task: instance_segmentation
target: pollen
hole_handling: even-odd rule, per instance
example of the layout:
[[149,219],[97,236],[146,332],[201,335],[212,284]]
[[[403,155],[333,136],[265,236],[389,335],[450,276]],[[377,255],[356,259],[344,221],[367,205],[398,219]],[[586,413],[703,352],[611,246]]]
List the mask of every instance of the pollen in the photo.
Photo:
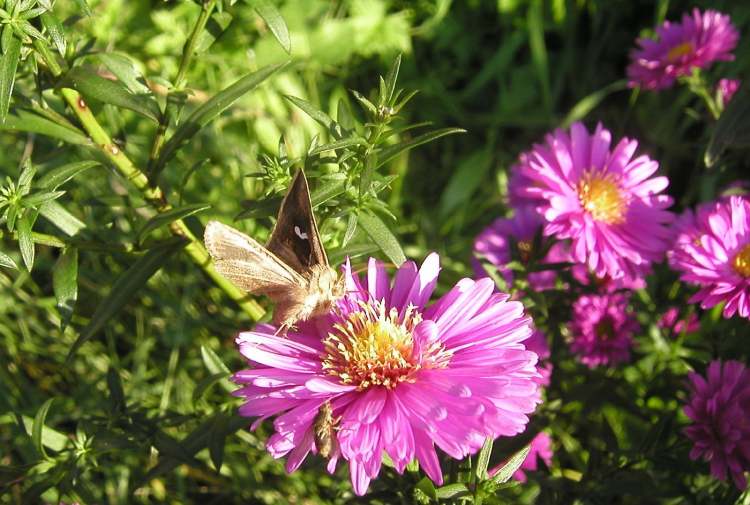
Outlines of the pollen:
[[592,171],[584,173],[576,188],[581,206],[596,220],[609,224],[618,224],[623,222],[627,208],[627,203],[617,183],[615,176],[599,172]]
[[733,260],[733,265],[734,269],[737,273],[743,277],[750,277],[750,244],[746,244],[735,256]]
[[669,50],[666,56],[666,60],[672,63],[689,54],[694,51],[694,45],[690,42],[685,42],[674,47]]
[[325,353],[322,360],[322,367],[330,375],[337,376],[342,383],[356,386],[359,391],[374,386],[383,386],[391,390],[402,382],[415,382],[417,371],[427,368],[441,368],[447,366],[450,355],[439,342],[433,342],[417,353],[413,332],[422,319],[422,315],[411,304],[400,313],[396,308],[387,309],[381,300],[380,302],[360,303],[360,310],[351,313],[341,322],[334,325],[332,330],[324,340]]

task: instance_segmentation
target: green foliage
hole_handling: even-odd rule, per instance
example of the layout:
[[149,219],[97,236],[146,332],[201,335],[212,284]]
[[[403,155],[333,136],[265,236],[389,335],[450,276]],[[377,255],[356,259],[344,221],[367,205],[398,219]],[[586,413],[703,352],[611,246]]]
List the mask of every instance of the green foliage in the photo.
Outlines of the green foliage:
[[[651,95],[627,90],[622,74],[633,39],[656,19],[679,17],[683,6],[668,2],[613,2],[602,0],[399,1],[377,0],[202,0],[177,2],[0,0],[0,346],[0,503],[413,503],[681,503],[732,503],[742,499],[733,487],[709,479],[706,464],[688,459],[689,445],[681,435],[685,374],[718,355],[747,356],[745,329],[710,312],[702,313],[702,335],[665,336],[656,319],[669,305],[685,306],[691,293],[664,267],[633,301],[644,329],[635,362],[616,371],[591,371],[573,362],[565,346],[568,293],[561,289],[546,298],[528,290],[528,272],[554,268],[569,283],[568,264],[539,265],[549,244],[539,236],[528,259],[514,249],[515,282],[510,286],[488,265],[488,272],[504,290],[528,293],[523,302],[552,339],[556,378],[526,434],[487,443],[479,455],[457,463],[444,457],[445,485],[436,486],[412,463],[402,475],[385,467],[365,498],[354,499],[344,466],[330,476],[318,458],[291,475],[263,449],[273,425],[265,421],[252,433],[237,411],[230,374],[243,366],[232,337],[267,317],[265,300],[251,300],[215,272],[201,243],[202,222],[210,218],[231,222],[259,240],[266,238],[292,175],[302,166],[310,180],[315,211],[332,264],[351,257],[357,269],[370,254],[398,264],[437,249],[442,262],[440,293],[471,272],[471,245],[478,230],[506,211],[507,171],[518,155],[551,128],[579,121],[603,121],[618,136],[636,136],[672,181],[671,191],[681,206],[708,199],[747,170],[747,89],[713,122],[716,104],[695,98],[688,87]],[[553,468],[536,472],[525,487],[510,481],[533,434],[545,428],[556,442]],[[740,44],[736,62],[718,68],[747,77],[750,47]],[[725,3],[742,34],[750,31],[750,8]],[[491,476],[487,468],[507,462]]]

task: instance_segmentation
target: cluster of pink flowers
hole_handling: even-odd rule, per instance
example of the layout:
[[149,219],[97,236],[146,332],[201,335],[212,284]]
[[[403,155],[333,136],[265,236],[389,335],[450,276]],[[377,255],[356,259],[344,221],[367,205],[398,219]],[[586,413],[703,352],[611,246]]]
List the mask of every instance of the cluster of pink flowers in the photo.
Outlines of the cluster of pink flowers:
[[[535,330],[521,303],[498,291],[485,270],[492,267],[511,288],[518,279],[508,263],[515,260],[535,268],[524,275],[528,289],[538,292],[562,287],[576,293],[567,327],[568,350],[586,367],[613,366],[630,361],[631,350],[641,329],[632,306],[632,291],[643,288],[654,266],[666,259],[684,282],[699,286],[691,301],[706,309],[722,303],[724,316],[750,318],[750,200],[736,196],[704,204],[675,218],[667,178],[658,174],[659,162],[639,152],[637,139],[617,139],[599,122],[592,131],[578,121],[566,130],[556,129],[518,158],[511,170],[508,190],[512,216],[498,218],[475,238],[473,264],[476,279],[463,279],[433,304],[429,303],[439,272],[437,255],[429,255],[420,268],[410,261],[400,267],[391,281],[381,263],[371,259],[364,279],[354,274],[347,262],[343,269],[347,292],[328,315],[303,323],[283,337],[269,324],[238,335],[239,349],[252,367],[235,374],[242,415],[257,418],[252,427],[273,416],[275,433],[266,444],[273,457],[287,457],[287,471],[295,471],[312,451],[328,458],[328,471],[333,472],[339,460],[346,460],[355,492],[362,495],[380,471],[384,452],[399,474],[414,459],[436,484],[443,483],[436,447],[458,460],[479,450],[486,438],[522,434],[554,370],[545,333]],[[706,379],[692,372],[687,416],[694,422],[684,431],[695,444],[690,457],[709,459],[713,475],[724,480],[728,473],[739,487],[747,485],[742,472],[750,467],[750,373],[741,362],[711,362]],[[727,16],[711,10],[702,13],[696,9],[677,23],[666,22],[656,30],[656,39],[639,39],[627,72],[631,85],[653,90],[671,87],[676,80],[719,60],[731,60],[739,35]],[[657,324],[672,337],[701,329],[696,313],[668,307]],[[525,470],[536,470],[539,460],[551,464],[552,440],[542,431],[533,438],[529,455],[515,478],[525,481]],[[716,86],[717,102],[725,106],[739,87],[739,80],[723,79]],[[320,433],[328,435],[330,447],[321,448]],[[567,268],[570,275],[561,280],[558,270]]]

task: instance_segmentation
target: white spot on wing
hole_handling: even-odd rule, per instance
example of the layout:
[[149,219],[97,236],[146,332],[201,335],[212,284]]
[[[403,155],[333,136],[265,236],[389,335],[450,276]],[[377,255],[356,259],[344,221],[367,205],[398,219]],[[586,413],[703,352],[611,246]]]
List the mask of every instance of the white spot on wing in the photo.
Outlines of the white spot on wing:
[[297,236],[301,239],[305,240],[309,240],[309,237],[307,233],[302,232],[298,226],[294,226],[294,231]]

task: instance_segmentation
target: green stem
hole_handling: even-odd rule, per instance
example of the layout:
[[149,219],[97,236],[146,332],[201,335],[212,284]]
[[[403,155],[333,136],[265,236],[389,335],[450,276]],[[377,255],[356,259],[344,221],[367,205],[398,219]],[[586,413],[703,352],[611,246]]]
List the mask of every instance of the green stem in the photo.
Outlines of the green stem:
[[[120,148],[113,142],[107,132],[103,129],[82,97],[77,91],[69,88],[60,88],[59,91],[95,145],[112,164],[121,176],[132,183],[142,195],[160,214],[172,209],[160,187],[156,185],[151,185],[147,176],[139,170]],[[208,253],[199,240],[189,229],[182,219],[171,222],[169,228],[174,235],[185,237],[189,241],[185,250],[191,258],[204,272],[219,287],[253,320],[257,320],[264,314],[264,310],[243,291],[227,280],[216,271]],[[34,44],[51,72],[56,77],[62,74],[62,69],[50,51],[46,50],[44,44]],[[212,10],[215,2],[210,2]]]
[[161,116],[152,144],[149,156],[148,167],[148,171],[151,175],[155,166],[164,143],[167,129],[172,119],[170,103],[170,96],[175,91],[182,91],[186,83],[186,73],[191,64],[198,40],[205,27],[216,4],[216,0],[211,0],[204,3],[200,14],[193,29],[184,46],[182,55],[176,78],[174,84],[174,89],[167,92],[164,112]]

